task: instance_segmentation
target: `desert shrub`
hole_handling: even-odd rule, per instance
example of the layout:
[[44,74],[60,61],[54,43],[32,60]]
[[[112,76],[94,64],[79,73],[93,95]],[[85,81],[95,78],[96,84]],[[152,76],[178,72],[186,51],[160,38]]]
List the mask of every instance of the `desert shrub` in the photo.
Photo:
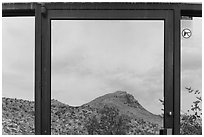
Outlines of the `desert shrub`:
[[185,135],[202,135],[202,119],[197,117],[194,115],[189,114],[185,114],[181,116],[181,121],[180,130],[180,134]]
[[129,128],[130,119],[128,116],[124,115],[119,115],[119,110],[114,107],[104,106],[100,111],[99,109],[99,113],[98,117],[95,115],[90,118],[85,125],[89,134],[109,135],[120,135],[125,134],[128,132]]
[[188,92],[188,93],[196,95],[195,96],[195,100],[191,106],[190,110],[187,111],[189,112],[182,115],[181,116],[181,120],[180,124],[181,122],[180,129],[180,134],[185,135],[202,135],[202,108],[201,110],[202,99],[200,93],[200,91],[198,90],[194,90],[190,88],[192,87],[187,88],[186,86],[186,88]]
[[[185,89],[187,90],[189,94],[194,94],[195,100],[191,106],[187,113],[182,114],[180,120],[180,134],[183,135],[202,135],[202,107],[201,109],[202,102],[202,98],[200,94],[201,92],[198,90],[194,90],[190,87],[186,87]],[[158,100],[164,105],[164,101],[161,99]],[[161,115],[163,116],[163,112]],[[161,110],[164,111],[164,109]]]
[[159,134],[159,130],[161,127],[157,124],[156,124],[146,121],[145,120],[136,118],[137,119],[132,119],[131,122],[131,126],[130,130],[131,129],[129,133],[131,135],[154,135]]
[[90,118],[89,119],[86,123],[85,126],[87,128],[88,134],[92,135],[97,134],[99,134],[99,122],[96,117],[96,115],[95,115]]

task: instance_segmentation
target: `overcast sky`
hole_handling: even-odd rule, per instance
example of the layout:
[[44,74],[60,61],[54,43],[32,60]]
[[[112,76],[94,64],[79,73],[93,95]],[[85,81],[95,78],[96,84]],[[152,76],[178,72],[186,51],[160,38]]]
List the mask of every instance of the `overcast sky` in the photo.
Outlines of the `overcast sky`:
[[[163,98],[163,74],[164,26],[163,21],[138,21],[98,21],[72,21],[52,21],[52,72],[52,97],[70,105],[81,105],[88,102],[101,95],[119,90],[126,91],[134,96],[145,108],[154,113],[160,114],[161,105],[157,99]],[[3,59],[2,63],[3,79],[3,96],[17,98],[21,98],[30,100],[34,100],[34,35],[34,18],[3,18],[2,24],[3,28],[2,41],[3,39]],[[188,39],[182,39],[183,50],[182,48],[183,60],[182,77],[183,83],[182,87],[189,86],[201,90],[201,55],[201,20],[196,20],[192,23],[186,22],[182,22],[182,27],[190,27],[193,33],[192,37]],[[188,100],[191,98],[184,90],[182,94],[183,99]],[[182,110],[189,108],[190,103],[184,103]]]
[[182,100],[181,103],[182,109],[184,112],[188,110],[186,109],[189,109],[193,101],[195,101],[195,97],[194,94],[189,95],[189,94],[185,88],[186,87],[192,87],[193,89],[202,91],[202,19],[200,18],[193,18],[193,22],[192,20],[182,20],[181,23],[182,30],[189,27],[192,32],[192,36],[188,39],[186,39],[182,37],[181,43],[182,49],[182,66],[181,64],[182,69],[182,73],[181,77],[182,83],[181,88],[182,86],[181,99]]

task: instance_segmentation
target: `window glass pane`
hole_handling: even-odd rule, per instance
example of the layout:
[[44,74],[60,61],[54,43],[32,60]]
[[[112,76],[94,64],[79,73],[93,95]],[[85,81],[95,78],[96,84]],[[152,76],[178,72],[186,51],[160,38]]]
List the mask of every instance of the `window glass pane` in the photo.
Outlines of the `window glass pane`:
[[159,129],[163,126],[162,109],[163,107],[159,99],[163,99],[163,92],[164,39],[164,22],[161,20],[53,20],[51,24],[52,67],[52,105],[51,109],[52,117],[52,134],[159,134]]
[[11,17],[7,18],[5,16],[2,20],[2,80],[2,133],[11,135],[12,134],[34,134],[34,56],[35,34],[35,21],[34,17]]
[[181,73],[182,75],[181,80],[182,78],[181,85],[181,134],[201,134],[202,132],[201,114],[202,110],[199,109],[202,108],[202,100],[201,102],[202,92],[202,19],[200,18],[187,18],[183,20],[181,20],[181,45],[182,51],[181,49],[182,54],[181,58],[182,58],[181,64],[182,69]]

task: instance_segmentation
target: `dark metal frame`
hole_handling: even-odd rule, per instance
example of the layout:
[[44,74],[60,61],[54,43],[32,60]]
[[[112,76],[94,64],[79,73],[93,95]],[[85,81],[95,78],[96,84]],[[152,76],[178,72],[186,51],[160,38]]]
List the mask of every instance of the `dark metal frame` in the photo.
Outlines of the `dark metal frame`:
[[[165,21],[165,70],[164,75],[165,103],[164,128],[173,128],[173,134],[179,134],[180,130],[180,49],[180,22],[181,16],[202,17],[202,4],[170,3],[3,3],[2,8],[2,17],[19,16],[35,16],[35,134],[51,134],[51,116],[50,112],[51,106],[51,62],[50,23],[52,19],[129,19],[159,19]],[[170,111],[174,115],[168,115]]]

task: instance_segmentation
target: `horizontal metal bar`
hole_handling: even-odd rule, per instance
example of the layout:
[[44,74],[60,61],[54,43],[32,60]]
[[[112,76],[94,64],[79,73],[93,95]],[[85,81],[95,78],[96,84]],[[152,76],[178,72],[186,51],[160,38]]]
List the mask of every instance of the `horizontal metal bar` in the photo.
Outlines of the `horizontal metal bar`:
[[[161,3],[155,2],[157,3],[148,2],[144,3],[130,2],[117,2],[119,3],[113,2],[109,2],[111,3],[105,2],[62,2],[50,2],[46,3],[42,3],[49,9],[68,9],[72,10],[77,9],[75,10],[86,9],[99,9],[97,10],[104,9],[110,10],[117,9],[172,9],[179,8],[182,10],[202,10],[202,4],[200,3]],[[3,11],[26,10],[29,10],[34,11],[36,3],[3,3],[2,6]]]
[[[43,3],[46,7],[47,9],[58,10],[118,10],[130,10],[139,9],[148,10],[155,9],[159,10],[170,9],[174,9],[181,10],[181,15],[184,16],[190,16],[201,17],[202,15],[202,4],[200,3],[149,3],[151,2],[145,3],[139,3],[123,2],[117,3],[111,2],[113,3],[101,2],[92,2],[94,3],[87,2],[81,3],[83,2],[59,2],[55,3],[51,2],[52,3]],[[36,3],[2,3],[2,15],[3,17],[16,16],[35,16],[35,9]],[[42,4],[42,3],[38,3],[41,4]]]
[[2,15],[3,17],[18,16],[35,16],[35,7],[36,3],[2,3]]
[[56,10],[60,9],[69,10],[86,10],[86,9],[90,10],[94,9],[95,10],[113,10],[117,9],[120,10],[125,9],[123,10],[140,9],[158,9],[156,10],[162,9],[160,10],[167,9],[179,9],[177,8],[184,9],[191,9],[202,10],[202,4],[196,3],[190,4],[192,3],[148,3],[130,3],[125,2],[121,3],[109,3],[105,2],[97,3],[86,3],[88,2],[82,3],[75,3],[77,2],[71,3],[63,3],[59,2],[61,3],[45,3],[46,8],[49,9]]
[[181,16],[185,16],[196,17],[202,17],[202,10],[181,10]]
[[168,12],[171,10],[148,10],[148,12],[146,12],[143,10],[70,10],[68,15],[67,13],[67,10],[50,10],[49,9],[48,14],[49,19],[54,20],[165,20],[165,19],[168,14]]

